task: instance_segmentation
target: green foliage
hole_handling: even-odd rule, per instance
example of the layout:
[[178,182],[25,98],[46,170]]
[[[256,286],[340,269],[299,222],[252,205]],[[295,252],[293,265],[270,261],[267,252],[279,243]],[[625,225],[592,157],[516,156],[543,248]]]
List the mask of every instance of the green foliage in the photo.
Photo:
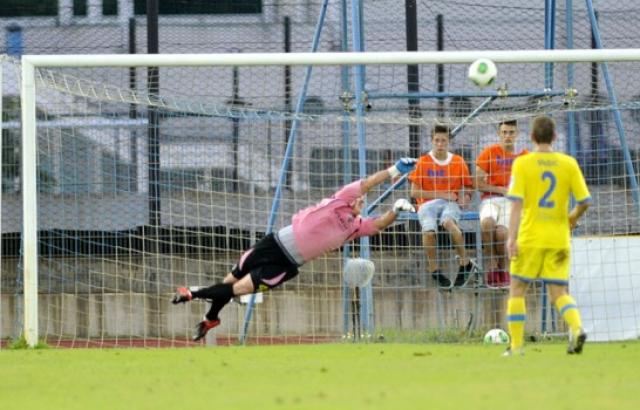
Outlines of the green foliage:
[[[482,342],[485,331],[484,329],[471,332],[464,331],[457,328],[447,328],[443,329],[431,329],[423,331],[391,329],[381,329],[382,338],[385,342],[398,343],[467,343]],[[377,340],[382,339],[378,336]]]
[[44,342],[40,341],[32,348],[29,346],[24,336],[22,336],[12,341],[9,345],[9,349],[13,350],[36,349],[47,349],[50,347]]

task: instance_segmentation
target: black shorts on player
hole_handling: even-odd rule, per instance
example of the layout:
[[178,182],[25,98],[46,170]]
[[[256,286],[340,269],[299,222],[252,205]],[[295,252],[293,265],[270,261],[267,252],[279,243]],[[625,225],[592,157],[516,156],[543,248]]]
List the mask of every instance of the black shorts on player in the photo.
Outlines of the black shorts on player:
[[289,259],[276,240],[273,233],[267,235],[256,243],[253,247],[246,251],[240,258],[237,264],[233,266],[231,273],[235,278],[240,279],[250,273],[255,292],[262,291],[273,288],[293,278],[299,274],[298,266]]

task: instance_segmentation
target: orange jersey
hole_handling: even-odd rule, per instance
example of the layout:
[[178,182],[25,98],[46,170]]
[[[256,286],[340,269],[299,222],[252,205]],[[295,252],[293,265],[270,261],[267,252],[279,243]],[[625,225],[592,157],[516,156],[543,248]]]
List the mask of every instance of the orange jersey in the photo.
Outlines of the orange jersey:
[[[443,161],[437,160],[430,153],[420,157],[413,172],[410,173],[408,177],[409,181],[415,184],[424,191],[431,192],[458,192],[463,186],[472,187],[473,185],[467,164],[461,156],[455,154],[449,153],[447,159]],[[416,198],[417,204],[420,205],[427,201],[426,199]]]
[[[479,155],[476,160],[476,165],[487,174],[487,183],[494,186],[508,187],[510,180],[512,164],[515,159],[519,156],[528,153],[526,149],[518,153],[509,153],[504,150],[500,144],[494,144],[484,149]],[[483,196],[488,196],[493,194],[488,193],[484,193]]]

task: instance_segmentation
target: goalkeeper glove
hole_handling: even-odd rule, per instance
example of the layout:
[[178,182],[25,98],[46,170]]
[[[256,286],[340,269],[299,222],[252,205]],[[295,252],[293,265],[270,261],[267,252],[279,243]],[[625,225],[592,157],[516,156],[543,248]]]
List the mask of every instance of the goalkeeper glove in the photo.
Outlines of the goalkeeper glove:
[[405,157],[398,160],[392,167],[388,168],[388,171],[392,178],[395,178],[401,174],[405,174],[413,170],[417,162],[418,161],[414,158]]
[[416,210],[414,208],[409,201],[403,198],[399,199],[394,203],[393,208],[393,212],[397,214],[402,211],[410,211],[412,212]]

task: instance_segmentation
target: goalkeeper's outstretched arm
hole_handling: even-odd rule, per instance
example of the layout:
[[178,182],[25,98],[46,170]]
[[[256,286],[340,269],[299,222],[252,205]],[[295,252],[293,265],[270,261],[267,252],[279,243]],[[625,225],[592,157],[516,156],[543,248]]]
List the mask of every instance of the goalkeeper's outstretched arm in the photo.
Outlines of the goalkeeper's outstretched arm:
[[361,188],[363,194],[366,194],[369,190],[390,178],[392,179],[409,172],[415,167],[417,160],[413,158],[401,158],[394,165],[387,169],[378,172],[364,179]]
[[415,210],[408,200],[404,199],[398,199],[394,204],[393,209],[389,211],[377,218],[374,222],[379,231],[383,230],[393,223],[396,219],[399,213],[403,211],[407,212]]

